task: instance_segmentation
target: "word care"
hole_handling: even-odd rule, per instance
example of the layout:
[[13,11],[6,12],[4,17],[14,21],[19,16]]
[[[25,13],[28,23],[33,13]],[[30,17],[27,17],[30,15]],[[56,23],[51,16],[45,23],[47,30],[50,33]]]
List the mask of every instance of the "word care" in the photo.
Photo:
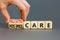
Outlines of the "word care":
[[26,21],[22,23],[8,23],[8,28],[11,29],[52,29],[52,21]]

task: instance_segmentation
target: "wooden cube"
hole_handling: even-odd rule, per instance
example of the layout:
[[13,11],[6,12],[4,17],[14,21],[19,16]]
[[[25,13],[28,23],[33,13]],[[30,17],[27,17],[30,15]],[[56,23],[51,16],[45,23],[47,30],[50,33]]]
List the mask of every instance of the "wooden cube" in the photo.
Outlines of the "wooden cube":
[[42,29],[46,28],[45,23],[45,21],[38,21],[38,29]]
[[30,21],[25,21],[24,24],[24,29],[30,29]]
[[16,29],[23,29],[23,23],[16,23]]
[[52,21],[46,21],[46,29],[52,29]]
[[37,25],[38,27],[37,22],[38,21],[31,21],[31,25],[30,23],[31,27],[31,29],[37,29]]
[[16,29],[16,24],[14,23],[8,23],[8,28],[11,29]]
[[23,29],[23,21],[20,19],[15,20],[16,22],[16,29]]

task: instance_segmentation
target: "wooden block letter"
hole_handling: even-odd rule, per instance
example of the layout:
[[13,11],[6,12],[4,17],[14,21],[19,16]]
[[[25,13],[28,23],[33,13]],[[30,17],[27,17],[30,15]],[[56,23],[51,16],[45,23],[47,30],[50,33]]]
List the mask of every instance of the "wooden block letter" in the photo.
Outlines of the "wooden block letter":
[[38,28],[40,29],[44,29],[45,27],[45,21],[38,21]]
[[46,28],[48,29],[52,29],[52,21],[46,21]]
[[24,24],[24,29],[30,29],[30,21],[25,21]]
[[38,21],[31,21],[31,25],[30,23],[31,27],[31,29],[37,29],[37,25],[38,27],[37,22]]

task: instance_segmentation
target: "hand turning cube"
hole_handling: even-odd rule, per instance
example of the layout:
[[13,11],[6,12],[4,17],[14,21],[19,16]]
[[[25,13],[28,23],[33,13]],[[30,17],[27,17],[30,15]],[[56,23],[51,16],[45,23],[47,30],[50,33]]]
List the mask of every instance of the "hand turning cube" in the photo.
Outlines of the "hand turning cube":
[[8,28],[11,29],[52,29],[52,21],[27,21],[23,22],[21,19],[13,19],[13,21],[12,19],[10,23],[8,23]]
[[8,28],[11,29],[22,29],[23,27],[22,23],[23,25],[23,21],[20,19],[13,19],[9,21],[11,22],[8,23]]

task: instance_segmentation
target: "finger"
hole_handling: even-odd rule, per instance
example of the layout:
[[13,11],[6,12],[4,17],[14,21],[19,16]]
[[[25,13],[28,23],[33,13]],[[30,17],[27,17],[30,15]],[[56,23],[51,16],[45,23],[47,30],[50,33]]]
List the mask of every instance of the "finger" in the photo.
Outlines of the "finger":
[[22,2],[29,10],[30,6],[30,5],[26,0],[22,0]]
[[26,8],[24,4],[20,1],[16,1],[18,2],[13,2],[13,5],[16,5],[19,9],[21,13],[21,17],[23,20],[24,21],[25,21],[27,17],[26,12]]
[[17,18],[16,23],[23,23],[23,20],[22,19],[18,19]]
[[30,7],[29,3],[25,0],[22,0],[22,2],[25,6],[27,8],[26,12],[28,13],[26,14],[28,17],[29,10],[30,12]]
[[6,7],[2,7],[2,10],[1,11],[3,15],[6,20],[6,22],[8,22],[10,18],[10,16],[8,12]]

